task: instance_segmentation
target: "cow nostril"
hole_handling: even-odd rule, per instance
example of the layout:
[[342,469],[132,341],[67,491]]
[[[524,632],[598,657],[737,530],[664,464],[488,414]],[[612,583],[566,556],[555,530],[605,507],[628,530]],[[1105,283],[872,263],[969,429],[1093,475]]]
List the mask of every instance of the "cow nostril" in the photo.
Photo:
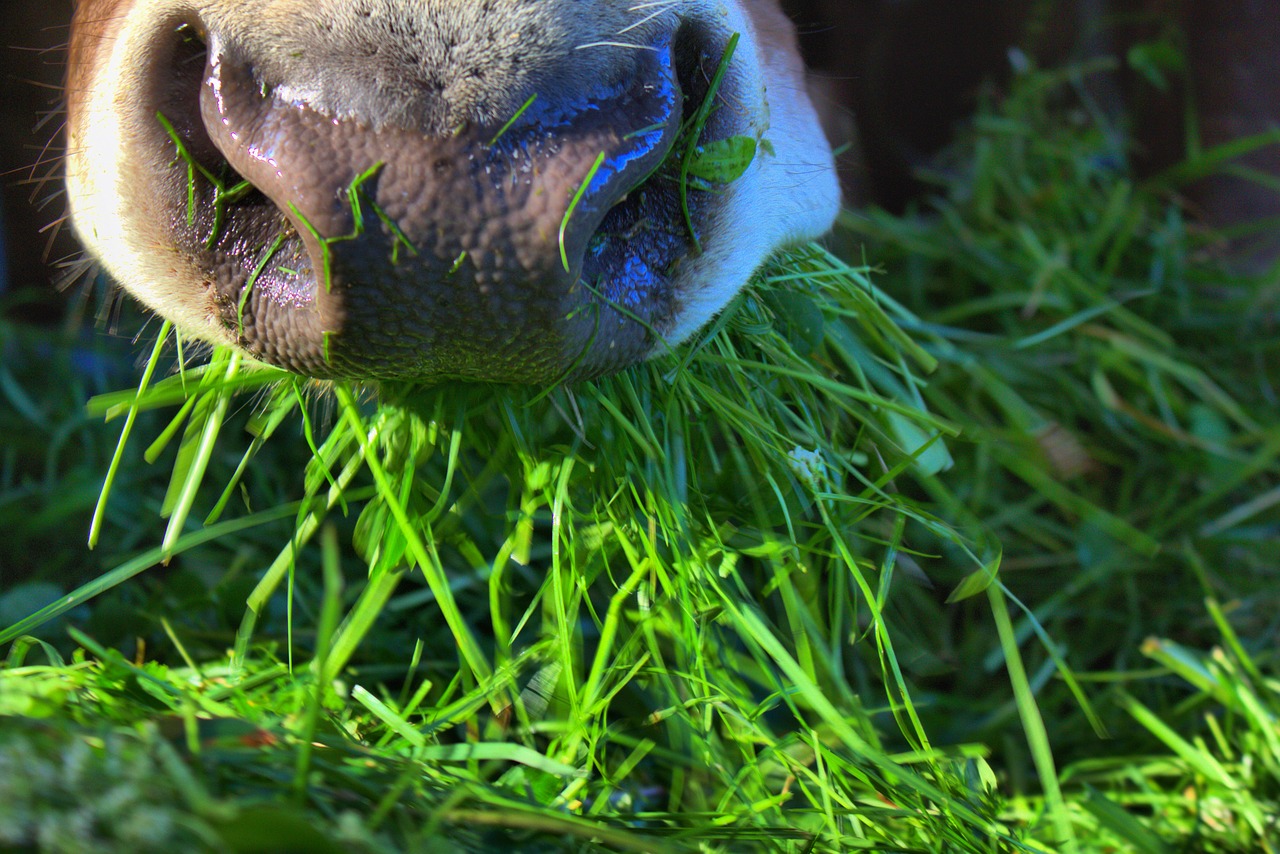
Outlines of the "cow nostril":
[[181,24],[171,34],[172,43],[167,61],[160,64],[155,70],[156,79],[160,81],[155,106],[155,119],[161,122],[170,138],[178,156],[187,156],[193,163],[216,175],[226,167],[226,162],[210,138],[204,127],[199,108],[199,97],[207,62],[208,46],[196,24]]
[[[208,38],[199,21],[188,21],[166,31],[165,38],[152,44],[146,85],[135,101],[135,119],[149,145],[142,158],[151,164],[159,178],[147,200],[160,213],[154,226],[164,230],[176,251],[203,273],[183,298],[200,307],[201,318],[220,317],[225,336],[262,360],[318,375],[323,372],[323,357],[312,351],[298,358],[288,334],[282,333],[280,315],[314,304],[315,277],[310,256],[286,214],[255,185],[250,183],[215,139],[202,107],[217,42],[216,33]],[[324,318],[307,318],[287,325],[304,328],[324,322]],[[266,304],[282,308],[280,313],[260,310]]]
[[719,33],[714,32],[701,22],[685,20],[675,33],[673,44],[676,76],[684,97],[682,122],[686,128],[692,124],[709,96],[718,99],[708,112],[705,124],[697,130],[705,139],[717,139],[742,131],[737,126],[742,118],[726,107],[730,102],[723,87],[713,93],[712,87],[721,63],[728,58],[730,39]]
[[[215,208],[220,204],[218,195],[228,199],[231,189],[237,202],[251,204],[263,201],[261,194],[238,173],[210,136],[201,112],[200,99],[208,68],[209,46],[199,22],[179,24],[171,33],[166,59],[156,65],[155,78],[158,82],[153,98],[153,119],[163,131],[163,137],[157,137],[171,161],[181,167],[186,177],[185,185],[175,189],[188,200],[185,204],[171,206],[176,217],[185,217],[190,227],[198,217],[194,207],[197,196],[210,190],[209,184],[213,185]],[[219,223],[209,223],[206,228],[205,242],[211,245],[216,242]]]
[[685,261],[700,254],[702,234],[722,190],[693,181],[682,166],[688,152],[705,141],[742,135],[749,132],[733,104],[732,94],[718,87],[719,69],[730,58],[732,40],[720,38],[700,24],[686,20],[674,34],[671,42],[673,70],[682,100],[678,113],[668,119],[679,124],[679,131],[663,163],[613,204],[588,242],[583,274],[588,283],[598,283],[604,295],[633,309],[638,300],[652,301],[652,294],[665,290],[662,281],[670,279]]

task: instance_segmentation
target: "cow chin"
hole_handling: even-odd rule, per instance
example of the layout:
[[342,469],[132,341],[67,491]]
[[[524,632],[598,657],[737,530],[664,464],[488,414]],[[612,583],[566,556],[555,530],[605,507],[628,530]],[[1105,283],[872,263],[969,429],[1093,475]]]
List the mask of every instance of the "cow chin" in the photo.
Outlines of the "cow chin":
[[831,154],[807,95],[793,31],[773,0],[597,0],[202,0],[82,0],[73,21],[68,82],[68,184],[72,221],[82,242],[122,287],[190,336],[237,348],[254,359],[312,377],[432,382],[449,379],[526,383],[582,379],[615,372],[683,341],[719,312],[772,253],[787,244],[819,236],[829,228],[840,203]]

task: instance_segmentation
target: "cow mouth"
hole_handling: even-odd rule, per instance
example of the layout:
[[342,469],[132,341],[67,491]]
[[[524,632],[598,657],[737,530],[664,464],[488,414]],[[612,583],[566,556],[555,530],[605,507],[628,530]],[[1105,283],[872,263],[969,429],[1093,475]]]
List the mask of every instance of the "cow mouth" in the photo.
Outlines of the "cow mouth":
[[[259,360],[317,378],[432,381],[451,379],[530,383],[581,379],[614,372],[650,355],[680,308],[674,280],[719,211],[719,194],[682,182],[678,162],[723,50],[691,24],[635,55],[635,70],[619,82],[586,87],[575,103],[546,103],[534,95],[504,124],[471,123],[442,134],[370,123],[294,101],[255,75],[254,64],[194,25],[178,29],[166,88],[156,110],[172,153],[165,200],[175,243],[200,271],[217,320],[239,346]],[[732,135],[731,116],[715,114],[707,134]]]

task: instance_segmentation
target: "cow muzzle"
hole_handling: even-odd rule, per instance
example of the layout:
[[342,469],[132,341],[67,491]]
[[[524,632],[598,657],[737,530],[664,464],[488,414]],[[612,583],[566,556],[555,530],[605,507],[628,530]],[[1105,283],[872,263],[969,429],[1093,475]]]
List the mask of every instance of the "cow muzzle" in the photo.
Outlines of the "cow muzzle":
[[[101,198],[108,183],[125,200],[119,207],[129,251],[160,246],[166,260],[135,264],[174,267],[176,280],[151,298],[112,262],[109,238],[95,249],[126,287],[201,337],[232,344],[260,360],[309,376],[432,381],[447,379],[540,383],[596,377],[641,361],[679,331],[694,280],[704,275],[703,242],[730,231],[732,185],[690,176],[689,164],[708,140],[737,140],[750,152],[769,127],[759,70],[718,77],[733,33],[670,13],[643,18],[626,45],[579,45],[559,52],[533,51],[526,69],[519,49],[507,45],[503,62],[465,59],[466,29],[410,33],[395,52],[339,32],[327,43],[274,46],[228,14],[175,14],[141,35],[127,26],[120,36],[133,64],[120,74],[138,84],[81,111],[119,125],[110,142],[120,152],[116,175],[70,163],[73,216],[82,235],[102,224],[102,205],[77,212],[77,197]],[[72,109],[72,133],[92,142],[96,131]],[[414,43],[428,45],[420,62],[407,55]]]

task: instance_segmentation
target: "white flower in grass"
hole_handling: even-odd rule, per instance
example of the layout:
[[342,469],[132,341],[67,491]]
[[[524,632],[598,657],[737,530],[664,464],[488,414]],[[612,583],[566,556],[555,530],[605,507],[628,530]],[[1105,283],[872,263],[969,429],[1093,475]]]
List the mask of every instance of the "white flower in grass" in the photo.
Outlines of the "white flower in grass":
[[788,460],[793,473],[812,490],[816,491],[822,487],[827,478],[827,468],[820,449],[807,450],[798,445],[788,453]]

